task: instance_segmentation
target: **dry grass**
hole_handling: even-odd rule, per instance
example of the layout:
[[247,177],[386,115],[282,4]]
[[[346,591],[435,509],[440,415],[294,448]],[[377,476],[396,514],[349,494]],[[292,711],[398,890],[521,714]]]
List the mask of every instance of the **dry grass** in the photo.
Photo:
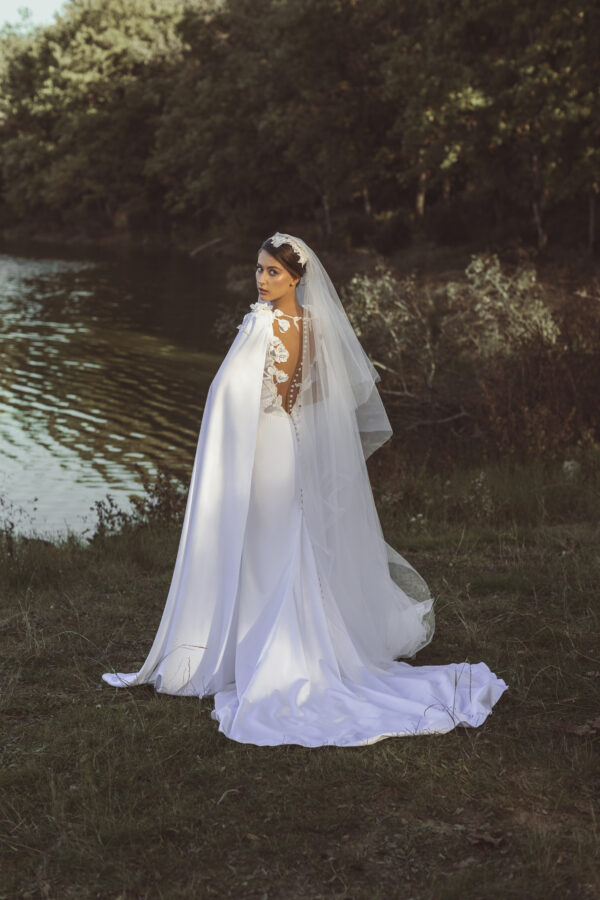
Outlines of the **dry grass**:
[[415,661],[420,664],[483,660],[510,685],[488,721],[478,730],[458,729],[446,735],[393,739],[365,748],[260,748],[227,741],[210,717],[211,701],[157,695],[149,688],[115,691],[100,683],[101,673],[115,667],[134,670],[149,649],[167,592],[179,536],[177,526],[147,526],[82,547],[74,538],[54,546],[35,541],[4,542],[0,564],[1,616],[2,736],[0,799],[0,898],[121,898],[343,898],[357,900],[383,898],[599,898],[598,841],[600,698],[599,622],[600,560],[597,525],[591,517],[554,515],[547,505],[516,520],[478,521],[473,514],[416,523],[389,505],[383,518],[386,537],[428,578],[438,599],[436,637]]

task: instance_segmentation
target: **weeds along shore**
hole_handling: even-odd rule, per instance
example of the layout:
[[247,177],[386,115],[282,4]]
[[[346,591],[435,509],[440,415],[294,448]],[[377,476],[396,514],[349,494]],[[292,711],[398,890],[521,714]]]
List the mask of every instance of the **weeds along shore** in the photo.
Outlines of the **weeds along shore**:
[[600,889],[597,867],[600,713],[598,500],[599,476],[595,466],[533,463],[458,469],[446,478],[416,469],[397,479],[385,458],[372,475],[385,536],[427,579],[436,598],[436,635],[413,662],[418,665],[485,660],[510,687],[484,727],[441,735],[393,739],[366,748],[261,748],[228,742],[210,717],[211,700],[164,696],[145,686],[117,692],[100,682],[101,673],[117,668],[134,671],[147,655],[167,595],[179,539],[183,491],[163,472],[128,518],[109,502],[99,506],[95,533],[83,539],[70,534],[54,543],[20,535],[6,523],[0,538],[2,765],[0,775],[0,897],[317,897],[327,895],[358,898],[389,897],[597,897]]

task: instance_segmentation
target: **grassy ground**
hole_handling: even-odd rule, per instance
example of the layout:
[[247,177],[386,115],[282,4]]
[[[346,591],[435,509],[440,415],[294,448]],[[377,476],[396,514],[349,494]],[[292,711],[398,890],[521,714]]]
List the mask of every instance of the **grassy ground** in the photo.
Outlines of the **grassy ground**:
[[74,538],[53,546],[37,540],[0,541],[1,641],[0,898],[241,898],[414,898],[599,898],[598,844],[600,708],[598,486],[596,480],[572,482],[539,468],[509,474],[498,469],[463,474],[425,490],[425,476],[406,481],[400,493],[379,492],[385,535],[428,579],[437,598],[437,636],[415,661],[419,664],[483,660],[510,685],[486,723],[477,730],[458,729],[446,735],[391,739],[366,748],[260,748],[228,741],[210,718],[211,702],[158,695],[146,687],[117,691],[101,684],[100,675],[113,668],[135,670],[149,650],[167,593],[179,536],[177,526],[151,525],[81,546]]

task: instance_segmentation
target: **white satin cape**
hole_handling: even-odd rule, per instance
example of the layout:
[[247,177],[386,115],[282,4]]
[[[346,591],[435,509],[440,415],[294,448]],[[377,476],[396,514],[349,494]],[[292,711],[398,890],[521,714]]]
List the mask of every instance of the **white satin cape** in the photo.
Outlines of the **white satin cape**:
[[[239,592],[259,425],[265,356],[273,333],[270,315],[248,313],[208,390],[173,576],[159,628],[147,658],[138,673],[104,673],[103,680],[116,688],[151,682],[159,692],[192,696],[216,695],[214,716],[224,734],[238,741],[263,745],[294,743],[307,746],[368,744],[389,736],[447,732],[458,724],[476,726],[483,722],[506,687],[483,663],[416,667],[404,662],[366,660],[357,629],[344,620],[343,605],[319,591],[319,576],[305,519],[290,497],[297,527],[279,541],[283,553],[293,539],[289,565],[267,612],[258,614],[243,642],[239,638]],[[390,572],[402,569],[417,586],[424,584],[412,567],[384,541],[388,566],[382,569],[380,556],[370,565],[368,582],[380,596],[391,592],[398,603],[386,606],[374,595],[372,610],[382,631],[406,629],[406,647],[419,649],[432,637],[432,600],[409,596],[393,583]],[[288,415],[271,420],[273,440],[283,439],[282,448],[292,432]],[[261,604],[258,589],[250,603]]]

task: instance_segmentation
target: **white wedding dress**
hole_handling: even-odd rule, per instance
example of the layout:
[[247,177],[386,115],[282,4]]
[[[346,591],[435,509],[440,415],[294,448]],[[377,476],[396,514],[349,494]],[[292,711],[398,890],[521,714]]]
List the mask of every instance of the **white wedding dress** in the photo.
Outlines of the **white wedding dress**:
[[[207,400],[174,575],[161,624],[148,659],[137,674],[104,674],[104,681],[116,687],[150,682],[162,692],[199,696],[214,694],[214,717],[223,733],[236,741],[258,745],[351,746],[373,743],[385,737],[447,732],[458,725],[479,727],[507,686],[484,663],[419,666],[393,660],[369,660],[329,591],[323,589],[304,510],[297,454],[301,435],[296,405],[286,413],[276,384],[288,378],[278,367],[288,353],[277,333],[282,317],[260,300],[251,309],[212,387]],[[386,627],[406,634],[406,648],[423,646],[431,638],[431,600],[415,600],[392,582],[386,562],[377,558],[368,577],[374,591],[393,590],[395,610]],[[408,563],[386,544],[388,559],[424,584]],[[261,360],[262,377],[258,386],[249,369],[250,359]]]

